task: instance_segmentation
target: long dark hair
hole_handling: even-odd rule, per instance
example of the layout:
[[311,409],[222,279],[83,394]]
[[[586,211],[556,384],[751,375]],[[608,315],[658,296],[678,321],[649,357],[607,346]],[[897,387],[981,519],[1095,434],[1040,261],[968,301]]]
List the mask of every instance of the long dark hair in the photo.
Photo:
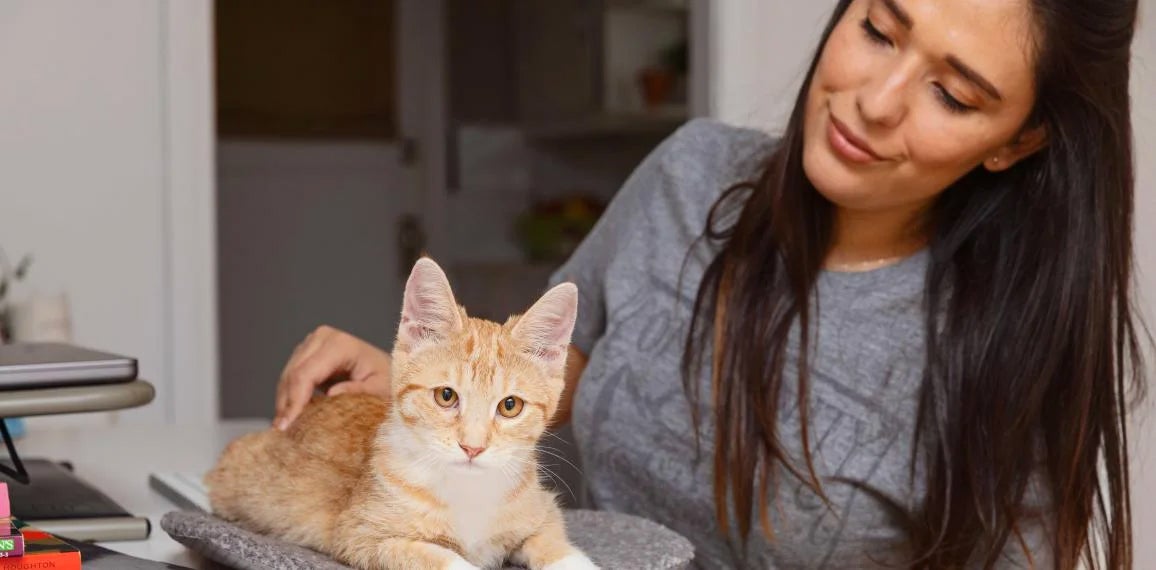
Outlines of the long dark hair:
[[[943,191],[927,216],[930,256],[925,293],[927,353],[912,462],[925,461],[927,494],[920,510],[906,516],[918,567],[993,566],[1007,544],[1024,546],[1025,498],[1030,482],[1042,478],[1047,508],[1043,521],[1056,567],[1070,570],[1083,559],[1093,568],[1131,568],[1132,552],[1126,417],[1129,396],[1141,398],[1144,390],[1139,341],[1146,337],[1132,300],[1133,157],[1128,83],[1131,44],[1137,13],[1137,0],[1031,0],[1036,22],[1036,105],[1025,127],[1044,126],[1049,140],[1047,147],[1001,174],[978,167]],[[804,106],[823,46],[852,1],[841,0],[826,28],[784,134],[757,180],[727,190],[714,206],[704,236],[721,247],[699,286],[682,369],[691,398],[702,401],[696,378],[704,363],[711,363],[716,434],[714,485],[718,519],[725,532],[732,513],[745,540],[757,514],[764,532],[772,534],[766,505],[782,468],[824,496],[811,459],[808,426],[809,299],[832,240],[833,206],[810,185],[802,165]],[[804,465],[793,464],[780,441],[777,423],[788,337],[799,326],[798,398]]]

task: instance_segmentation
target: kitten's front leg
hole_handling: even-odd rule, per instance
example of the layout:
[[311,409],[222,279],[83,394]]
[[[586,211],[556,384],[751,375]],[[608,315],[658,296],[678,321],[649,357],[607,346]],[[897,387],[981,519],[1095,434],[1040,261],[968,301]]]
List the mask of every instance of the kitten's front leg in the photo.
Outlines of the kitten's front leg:
[[527,539],[522,546],[512,557],[512,561],[525,566],[532,570],[598,570],[598,566],[591,561],[586,555],[572,545],[567,538],[563,524],[559,521],[552,524],[547,524],[538,532]]
[[378,542],[372,551],[352,553],[345,562],[360,569],[367,570],[481,570],[450,549],[432,543],[398,538],[390,538]]

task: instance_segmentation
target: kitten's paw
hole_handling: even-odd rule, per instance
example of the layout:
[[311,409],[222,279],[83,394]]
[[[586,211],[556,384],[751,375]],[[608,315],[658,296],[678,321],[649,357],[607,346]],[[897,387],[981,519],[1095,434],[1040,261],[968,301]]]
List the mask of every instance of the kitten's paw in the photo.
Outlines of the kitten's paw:
[[591,561],[588,557],[581,553],[577,552],[547,565],[542,570],[599,570],[598,566]]
[[480,568],[470,563],[464,559],[459,557],[450,563],[446,568],[446,570],[481,570]]

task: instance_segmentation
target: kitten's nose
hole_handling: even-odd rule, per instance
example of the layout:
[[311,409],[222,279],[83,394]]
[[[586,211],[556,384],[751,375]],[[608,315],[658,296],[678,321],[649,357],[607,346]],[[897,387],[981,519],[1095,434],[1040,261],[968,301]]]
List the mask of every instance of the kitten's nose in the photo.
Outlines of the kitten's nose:
[[485,451],[486,447],[472,447],[459,443],[459,447],[465,452],[468,457],[472,460]]

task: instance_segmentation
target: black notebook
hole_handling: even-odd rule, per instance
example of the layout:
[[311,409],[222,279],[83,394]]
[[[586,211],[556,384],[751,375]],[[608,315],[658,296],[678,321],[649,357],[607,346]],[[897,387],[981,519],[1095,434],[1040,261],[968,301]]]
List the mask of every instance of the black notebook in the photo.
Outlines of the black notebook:
[[[105,494],[78,477],[63,464],[43,459],[24,459],[23,463],[30,480],[30,484],[22,484],[1,473],[0,480],[7,482],[12,515],[25,521],[70,518],[126,517],[133,516]],[[13,467],[9,461],[0,461],[8,467]]]
[[151,561],[131,556],[93,544],[81,542],[69,541],[65,540],[77,548],[81,552],[82,566],[84,570],[190,570],[186,567],[175,564]]
[[[73,473],[69,465],[42,459],[26,459],[23,463],[30,482],[26,484],[18,482],[8,475],[0,473],[0,481],[7,482],[12,515],[36,527],[55,535],[81,541],[127,541],[147,539],[152,530],[148,518],[134,516],[108,496]],[[5,466],[12,468],[10,461],[0,461]]]

